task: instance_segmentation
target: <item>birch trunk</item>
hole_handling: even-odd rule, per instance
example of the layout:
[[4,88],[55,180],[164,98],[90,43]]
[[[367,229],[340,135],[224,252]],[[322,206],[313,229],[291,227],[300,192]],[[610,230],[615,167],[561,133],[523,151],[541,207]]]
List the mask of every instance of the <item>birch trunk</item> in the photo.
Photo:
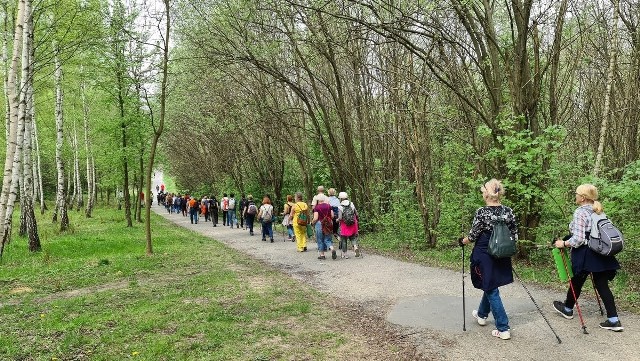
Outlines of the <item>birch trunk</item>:
[[[6,143],[5,162],[4,166],[2,190],[0,194],[0,225],[4,225],[8,203],[12,180],[12,172],[13,162],[17,146],[18,122],[18,110],[20,101],[17,83],[18,81],[18,68],[22,50],[22,43],[24,23],[25,3],[31,0],[19,0],[16,17],[12,56],[8,74],[7,87],[9,110],[9,121],[7,125],[8,130],[7,134]],[[5,238],[3,237],[0,248],[0,257],[3,251]]]
[[56,143],[57,188],[56,207],[52,220],[56,223],[58,214],[60,214],[60,231],[66,231],[69,226],[69,221],[67,211],[67,203],[65,191],[65,176],[64,163],[62,157],[64,138],[63,128],[64,116],[63,111],[62,66],[59,59],[59,50],[57,44],[54,44],[55,58],[55,67],[54,80],[56,92],[56,103],[55,107],[56,129],[57,134]]
[[21,75],[19,89],[17,89],[19,102],[18,106],[15,145],[12,164],[10,184],[5,213],[2,243],[6,243],[11,238],[13,212],[18,194],[20,190],[22,173],[22,151],[24,139],[24,127],[26,112],[26,88],[26,84],[30,74],[30,69],[29,58],[30,52],[28,48],[29,36],[29,20],[31,13],[31,0],[25,0],[23,10],[22,42],[21,69]]
[[79,162],[79,148],[77,132],[77,126],[75,120],[73,123],[74,140],[73,138],[74,156],[74,183],[75,181],[74,189],[74,193],[76,197],[76,210],[79,212],[82,208],[84,204],[83,196],[83,192],[81,178]]
[[[147,193],[151,195],[151,178],[154,167],[154,160],[159,139],[163,132],[165,117],[167,84],[168,74],[169,50],[169,39],[171,26],[171,22],[169,0],[164,0],[165,12],[166,17],[163,49],[162,68],[161,67],[162,76],[160,98],[160,110],[158,127],[156,128],[154,122],[154,131],[149,158],[147,171],[146,175]],[[153,254],[151,230],[150,204],[151,200],[146,200],[145,221],[146,245],[146,254],[149,255]]]
[[7,1],[2,3],[3,11],[3,33],[2,54],[3,80],[3,92],[5,100],[5,139],[9,139],[10,117],[9,101],[8,84],[8,68],[7,64],[8,58],[8,35],[9,29]]
[[602,167],[602,162],[607,131],[608,129],[608,122],[610,115],[610,107],[614,77],[618,48],[618,30],[619,8],[619,0],[614,0],[613,3],[614,11],[612,29],[612,38],[606,86],[605,100],[600,131],[598,146],[595,163],[593,171],[593,176],[597,178]]
[[35,104],[32,104],[32,121],[33,139],[34,147],[36,154],[34,161],[37,175],[36,180],[36,190],[38,194],[38,198],[40,202],[40,211],[43,215],[46,209],[47,209],[45,201],[43,185],[41,166],[41,159],[37,126],[35,115]]
[[[32,154],[32,134],[33,124],[35,120],[33,82],[33,67],[29,66],[29,71],[26,90],[26,111],[24,137],[23,164],[23,182],[21,202],[21,215],[24,215],[24,224],[28,238],[29,250],[33,252],[41,251],[41,246],[34,209],[34,203],[33,199],[34,189],[34,180]],[[33,17],[29,15],[27,25],[29,30],[27,47],[30,55],[29,59],[31,64],[33,61],[33,39],[34,35],[33,26]]]
[[89,137],[89,106],[86,99],[86,87],[83,80],[80,86],[83,112],[84,144],[86,157],[86,169],[87,191],[87,201],[85,211],[86,218],[91,218],[94,205],[96,192],[95,191],[95,181],[94,160],[91,149],[91,145]]

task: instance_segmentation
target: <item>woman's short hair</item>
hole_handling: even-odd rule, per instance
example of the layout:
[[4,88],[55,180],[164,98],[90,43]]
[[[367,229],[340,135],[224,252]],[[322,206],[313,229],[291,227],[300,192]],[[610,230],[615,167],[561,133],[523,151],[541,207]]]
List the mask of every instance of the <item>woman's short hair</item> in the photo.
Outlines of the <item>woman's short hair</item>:
[[271,202],[270,198],[265,196],[262,201],[262,204],[271,204]]
[[286,198],[287,202],[292,202],[293,200],[293,195],[287,195]]
[[494,201],[499,201],[505,193],[504,187],[501,181],[494,178],[484,184],[481,188],[482,194],[488,199]]
[[316,197],[317,202],[320,203],[325,203],[327,201],[327,197],[323,194],[318,194]]
[[295,199],[301,201],[302,201],[303,197],[303,196],[302,192],[296,192],[295,195]]

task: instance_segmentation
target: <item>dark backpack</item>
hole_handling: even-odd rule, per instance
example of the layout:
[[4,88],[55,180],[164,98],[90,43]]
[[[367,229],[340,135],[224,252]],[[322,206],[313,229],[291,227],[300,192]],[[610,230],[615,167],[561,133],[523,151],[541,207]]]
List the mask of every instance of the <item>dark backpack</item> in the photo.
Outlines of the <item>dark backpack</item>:
[[598,219],[598,215],[594,212],[591,216],[592,222],[592,227],[596,227],[598,232],[599,238],[589,236],[587,239],[587,244],[589,248],[595,252],[604,256],[613,256],[622,251],[624,242],[622,233],[620,231],[606,216]]
[[508,258],[513,256],[517,251],[516,241],[507,225],[507,217],[505,214],[505,208],[503,207],[500,215],[491,215],[492,230],[488,246],[488,253],[495,258]]
[[352,205],[351,201],[348,206],[343,207],[342,215],[342,219],[347,226],[352,226],[355,222],[356,217],[355,210],[352,206]]
[[257,206],[253,203],[249,203],[248,207],[247,208],[247,214],[251,215],[255,215],[257,212]]

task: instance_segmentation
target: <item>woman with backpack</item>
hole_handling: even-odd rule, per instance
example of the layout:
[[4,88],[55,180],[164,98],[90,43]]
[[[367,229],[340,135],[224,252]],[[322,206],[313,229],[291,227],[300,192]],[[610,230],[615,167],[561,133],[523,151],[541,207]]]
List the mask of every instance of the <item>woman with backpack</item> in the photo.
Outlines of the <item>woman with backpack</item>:
[[340,243],[339,247],[342,253],[341,257],[347,259],[349,258],[347,253],[348,249],[348,241],[351,241],[356,257],[360,257],[360,249],[358,245],[358,218],[356,209],[353,203],[348,198],[348,194],[345,192],[340,192],[338,196],[340,203],[338,218],[339,225]]
[[579,206],[574,212],[573,221],[569,224],[570,236],[565,237],[565,240],[558,239],[553,243],[558,248],[570,248],[573,274],[564,304],[558,300],[553,302],[554,309],[567,319],[573,319],[573,308],[585,282],[590,273],[592,274],[594,286],[601,298],[606,310],[607,320],[599,324],[601,328],[617,332],[624,331],[617,313],[614,297],[607,282],[613,280],[620,265],[614,256],[604,256],[594,251],[587,246],[588,237],[592,234],[592,228],[596,226],[593,221],[592,214],[603,217],[603,206],[598,200],[598,190],[593,184],[582,184],[575,190],[575,203]]
[[258,210],[252,195],[248,195],[247,198],[246,207],[242,210],[246,223],[246,225],[249,230],[250,236],[254,235],[253,228],[254,230],[254,224],[255,218],[258,212]]
[[283,208],[283,214],[282,212],[283,218],[282,225],[287,228],[288,236],[288,241],[294,241],[294,234],[292,220],[290,215],[293,205],[294,207],[293,199],[293,195],[287,195],[287,200]]
[[333,212],[330,205],[328,203],[328,199],[323,193],[316,195],[316,205],[314,208],[312,223],[315,227],[316,237],[319,254],[318,259],[322,260],[326,259],[325,252],[330,249],[334,261],[337,257],[336,252],[333,246],[332,238],[333,234]]
[[290,216],[292,221],[296,242],[298,252],[307,252],[307,236],[306,229],[309,222],[309,208],[307,203],[303,202],[303,196],[301,192],[295,192],[295,202],[291,210]]
[[511,339],[507,315],[502,302],[498,288],[513,282],[511,257],[495,258],[488,253],[489,240],[493,229],[493,222],[497,217],[504,218],[513,239],[517,241],[517,225],[512,209],[501,204],[501,200],[505,192],[503,185],[499,180],[492,179],[480,187],[485,205],[477,210],[468,236],[462,239],[462,244],[474,243],[471,258],[470,272],[473,286],[484,291],[478,309],[472,311],[472,316],[476,319],[478,324],[482,326],[486,325],[489,312],[493,314],[496,327],[491,334],[503,340]]
[[266,241],[267,235],[270,239],[271,244],[274,242],[273,235],[273,227],[272,229],[274,207],[271,204],[270,198],[264,197],[260,208],[258,212],[258,218],[261,222],[262,228],[262,241]]

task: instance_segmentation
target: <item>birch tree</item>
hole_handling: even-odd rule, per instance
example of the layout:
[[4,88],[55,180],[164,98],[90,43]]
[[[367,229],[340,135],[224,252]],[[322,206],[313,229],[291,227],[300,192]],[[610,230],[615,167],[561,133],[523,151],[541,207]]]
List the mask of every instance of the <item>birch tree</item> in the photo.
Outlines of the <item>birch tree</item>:
[[55,105],[56,135],[56,156],[57,182],[56,205],[53,216],[53,222],[57,222],[59,213],[60,219],[60,231],[66,231],[69,226],[69,220],[67,210],[67,203],[65,187],[65,173],[63,157],[64,133],[64,117],[63,106],[64,96],[62,84],[63,71],[59,56],[59,51],[58,44],[54,42],[55,64],[54,82],[55,86]]

